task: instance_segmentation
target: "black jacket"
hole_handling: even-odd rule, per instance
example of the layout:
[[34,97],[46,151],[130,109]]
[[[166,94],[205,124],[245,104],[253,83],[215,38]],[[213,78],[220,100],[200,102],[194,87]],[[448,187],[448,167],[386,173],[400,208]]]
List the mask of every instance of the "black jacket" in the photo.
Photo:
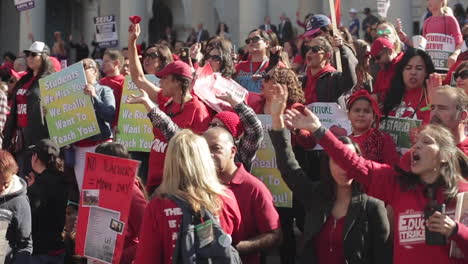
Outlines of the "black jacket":
[[[389,225],[384,205],[381,201],[366,195],[354,189],[346,217],[345,222],[343,238],[344,255],[347,263],[370,263],[392,263],[391,250],[388,239],[389,235]],[[330,215],[334,203],[326,198],[330,196],[328,191],[323,182],[312,182],[305,174],[296,160],[290,143],[287,139],[287,133],[284,129],[283,131],[270,131],[270,135],[276,154],[277,164],[282,176],[288,187],[292,190],[293,194],[304,206],[306,213],[304,229],[304,248],[300,263],[317,263],[316,252],[313,248],[315,240],[327,219]]]
[[31,263],[31,255],[33,248],[31,236],[31,213],[28,198],[26,194],[26,182],[22,179],[15,175],[14,175],[11,184],[12,191],[10,193],[0,196],[0,238],[5,236],[4,229],[8,225],[6,232],[6,239],[8,242],[5,249],[6,255],[4,256],[0,255],[0,263],[10,264],[27,264]]
[[[24,135],[24,149],[31,145],[35,145],[39,141],[45,138],[49,138],[49,135],[45,118],[41,106],[41,101],[39,85],[39,81],[35,80],[26,94],[27,98],[27,127],[23,129]],[[24,76],[15,87],[12,94],[12,104],[9,116],[5,125],[4,132],[3,149],[8,149],[17,127],[17,111],[16,94],[17,92],[27,80],[23,80],[28,76]]]
[[37,175],[34,184],[28,188],[28,196],[30,201],[32,218],[32,230],[34,251],[33,252],[34,255],[41,255],[64,248],[64,245],[61,234],[64,226],[67,202],[68,187],[65,181],[63,173],[55,170],[46,169],[42,174]]
[[294,34],[291,22],[288,20],[286,20],[284,24],[284,26],[281,22],[278,26],[278,36],[282,44],[283,43],[292,40],[294,36]]

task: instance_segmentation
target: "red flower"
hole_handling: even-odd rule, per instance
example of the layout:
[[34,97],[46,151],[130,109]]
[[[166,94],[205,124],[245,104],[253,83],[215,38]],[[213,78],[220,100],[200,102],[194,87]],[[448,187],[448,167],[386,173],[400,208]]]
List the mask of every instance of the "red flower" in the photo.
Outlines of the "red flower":
[[133,24],[137,24],[140,23],[141,19],[141,17],[137,15],[133,16],[130,16],[129,19]]

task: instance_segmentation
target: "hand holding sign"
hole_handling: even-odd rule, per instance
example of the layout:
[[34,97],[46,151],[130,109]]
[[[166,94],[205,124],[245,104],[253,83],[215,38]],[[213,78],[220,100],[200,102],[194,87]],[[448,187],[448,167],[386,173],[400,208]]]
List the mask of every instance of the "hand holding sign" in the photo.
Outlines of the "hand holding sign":
[[224,101],[230,104],[233,109],[234,107],[242,102],[242,100],[237,100],[239,99],[238,97],[236,101],[236,98],[229,92],[224,92],[226,93],[219,94],[215,94],[215,96],[216,98]]
[[318,117],[308,109],[306,107],[302,113],[295,109],[290,110],[286,110],[285,119],[285,124],[289,127],[291,127],[297,129],[304,129],[309,131],[313,133],[321,127],[321,123]]
[[449,56],[447,62],[447,67],[449,68],[457,61],[458,55],[454,53],[451,53],[453,54]]
[[96,90],[94,86],[90,84],[86,84],[86,85],[83,91],[84,91],[84,93],[92,97],[97,97]]

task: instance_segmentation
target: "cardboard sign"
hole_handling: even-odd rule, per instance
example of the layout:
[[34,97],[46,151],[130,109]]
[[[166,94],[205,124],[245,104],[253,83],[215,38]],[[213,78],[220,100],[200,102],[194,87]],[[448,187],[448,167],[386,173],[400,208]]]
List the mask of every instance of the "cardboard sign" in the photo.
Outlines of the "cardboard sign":
[[424,36],[427,40],[426,51],[431,57],[436,70],[448,71],[449,68],[447,64],[448,57],[455,51],[455,40],[452,36],[448,35],[441,34],[435,33],[429,33]]
[[34,8],[35,6],[35,1],[33,0],[14,0],[14,4],[18,12]]
[[[334,103],[313,103],[305,106],[310,110],[317,116],[324,127],[329,129],[334,135],[338,137],[343,136],[348,136],[352,132],[351,128],[351,124],[348,118],[346,111],[342,109],[338,104]],[[319,150],[324,149],[318,144],[313,150]]]
[[390,0],[377,0],[377,12],[382,18],[386,18],[387,16],[388,10],[390,6]]
[[[116,135],[116,142],[117,142],[123,145],[130,151],[134,151],[149,152],[154,139],[153,130],[153,126],[150,120],[147,116],[147,110],[142,104],[131,104],[125,103],[128,97],[133,94],[137,96],[141,95],[139,88],[133,83],[130,76],[127,76],[125,80],[120,105],[120,109],[118,127],[118,132]],[[146,79],[158,86],[159,86],[159,80],[156,76],[151,74],[152,75],[145,75]]]
[[97,121],[94,108],[90,96],[85,94],[83,90],[86,84],[86,79],[82,62],[79,62],[61,71],[48,76],[39,80],[41,99],[41,103],[46,112],[46,119],[50,138],[57,143],[60,147],[71,144],[78,141],[100,133],[100,130]]
[[94,153],[87,152],[86,159],[83,186],[81,193],[80,205],[79,209],[78,218],[76,240],[76,254],[105,263],[119,264],[122,252],[125,238],[125,229],[127,225],[133,188],[139,165],[138,161],[126,159]]
[[116,47],[118,44],[118,38],[116,21],[114,15],[110,15],[108,16],[94,17],[94,22],[96,30],[95,34],[96,36],[96,42],[98,42],[100,47],[105,48]]
[[225,78],[219,73],[213,73],[210,65],[206,64],[202,69],[197,72],[197,78],[193,87],[193,91],[200,99],[217,112],[228,110],[232,110],[232,107],[226,102],[217,98],[216,99],[216,95],[224,94],[225,93],[229,93],[233,95],[237,101],[243,101],[248,92],[246,89],[233,80]]
[[252,174],[261,180],[267,187],[270,191],[273,197],[275,206],[280,207],[292,208],[292,192],[283,180],[280,172],[277,167],[275,151],[268,133],[271,128],[272,122],[270,115],[258,115],[259,120],[261,121],[264,132],[264,138],[262,143],[256,154],[256,157],[252,164]]
[[397,147],[397,149],[402,155],[412,146],[411,139],[411,132],[415,129],[421,126],[422,121],[420,120],[405,118],[388,117],[381,121],[380,127],[380,131],[381,130],[391,135],[393,138]]

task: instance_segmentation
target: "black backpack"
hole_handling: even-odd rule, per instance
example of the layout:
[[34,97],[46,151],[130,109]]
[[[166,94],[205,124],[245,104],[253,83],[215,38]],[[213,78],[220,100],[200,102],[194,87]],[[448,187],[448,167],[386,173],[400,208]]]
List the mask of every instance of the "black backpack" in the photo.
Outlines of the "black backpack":
[[[168,196],[168,198],[175,202],[182,210],[183,215],[173,255],[172,264],[238,264],[242,263],[238,252],[231,244],[232,239],[223,231],[217,218],[212,215],[209,211],[203,210],[205,216],[202,217],[195,215],[187,202],[176,196]],[[213,241],[207,245],[200,248],[200,242],[196,234],[195,227],[202,222],[203,217],[203,221],[212,220],[213,224]]]

